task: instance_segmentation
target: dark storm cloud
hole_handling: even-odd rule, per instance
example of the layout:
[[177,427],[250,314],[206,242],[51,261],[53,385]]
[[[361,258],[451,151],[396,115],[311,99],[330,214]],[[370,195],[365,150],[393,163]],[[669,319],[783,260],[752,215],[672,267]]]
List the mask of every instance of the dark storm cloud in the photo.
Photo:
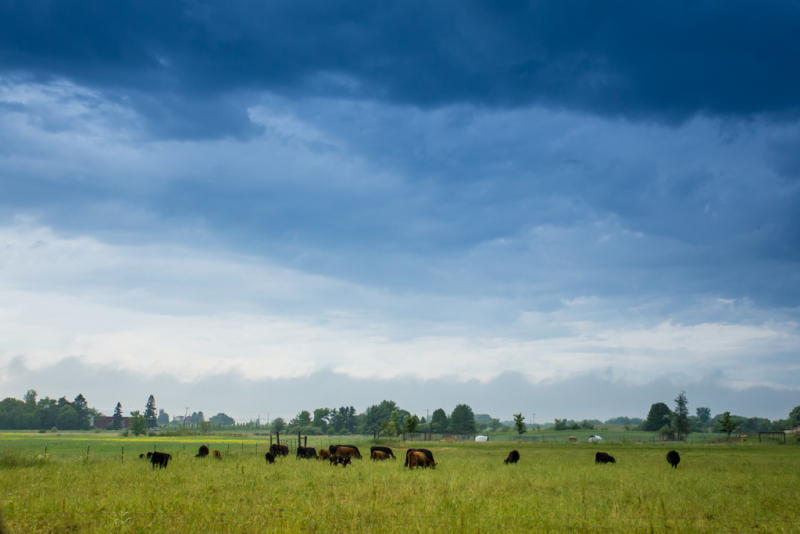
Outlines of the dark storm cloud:
[[698,113],[720,116],[783,115],[797,113],[800,88],[799,3],[788,0],[771,0],[757,4],[741,1],[636,2],[631,0],[566,2],[430,2],[408,1],[388,3],[307,1],[105,2],[3,1],[0,5],[0,64],[5,72],[23,73],[44,80],[61,76],[132,100],[162,136],[248,135],[247,116],[233,108],[213,109],[231,93],[265,90],[284,95],[343,95],[428,107],[467,102],[500,107],[539,103],[605,115],[679,121]]

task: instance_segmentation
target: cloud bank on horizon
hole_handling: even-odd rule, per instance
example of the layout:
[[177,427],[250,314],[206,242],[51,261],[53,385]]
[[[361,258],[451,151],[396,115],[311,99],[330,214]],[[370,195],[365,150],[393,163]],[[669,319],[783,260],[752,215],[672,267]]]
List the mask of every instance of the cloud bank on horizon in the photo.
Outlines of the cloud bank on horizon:
[[[435,381],[494,396],[490,385],[515,372],[533,384],[567,384],[612,372],[618,388],[636,397],[648,383],[713,384],[707,404],[730,402],[732,390],[759,392],[761,415],[784,418],[800,377],[800,70],[800,4],[792,1],[742,2],[509,2],[500,7],[488,2],[194,2],[0,2],[0,392],[18,397],[37,383],[57,385],[52,371],[65,365],[110,368],[145,384],[168,384],[187,393],[214,376],[235,374],[245,381],[308,380],[330,371],[351,389],[349,403],[373,404],[367,379]],[[113,405],[115,391],[97,388],[98,405]],[[611,387],[576,397],[588,406]],[[518,410],[511,398],[490,405],[508,413]]]

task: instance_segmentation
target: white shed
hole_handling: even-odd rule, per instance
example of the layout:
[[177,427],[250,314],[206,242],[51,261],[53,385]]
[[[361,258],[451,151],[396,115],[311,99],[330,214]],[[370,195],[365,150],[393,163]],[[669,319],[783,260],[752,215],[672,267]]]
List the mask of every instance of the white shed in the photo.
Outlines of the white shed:
[[480,435],[475,437],[475,441],[478,442],[487,442],[488,440],[488,436],[484,436]]
[[602,442],[602,437],[601,437],[597,435],[593,435],[588,438],[588,442],[593,443]]

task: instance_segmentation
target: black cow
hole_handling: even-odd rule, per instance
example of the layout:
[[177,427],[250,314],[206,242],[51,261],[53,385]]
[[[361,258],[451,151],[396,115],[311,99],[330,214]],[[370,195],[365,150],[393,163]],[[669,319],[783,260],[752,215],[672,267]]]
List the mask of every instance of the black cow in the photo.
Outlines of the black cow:
[[296,455],[296,459],[304,458],[307,459],[317,459],[317,454],[315,448],[309,447],[298,447]]
[[267,463],[271,464],[274,463],[275,459],[275,455],[273,453],[269,452],[268,451],[265,455],[265,460],[266,458]]
[[[371,453],[377,451],[383,452],[389,455],[392,459],[396,459],[393,453],[391,448],[380,446],[372,446],[371,449]],[[370,457],[372,457],[372,454],[370,454]]]
[[199,453],[195,456],[198,458],[204,458],[208,456],[210,452],[209,448],[205,445],[204,445],[199,448]]
[[666,456],[668,462],[675,470],[680,461],[680,456],[678,452],[674,450],[668,452]]
[[139,459],[143,459],[145,458],[145,454],[143,453],[142,452],[139,456]]
[[595,458],[595,462],[597,463],[601,463],[605,464],[610,463],[615,463],[615,459],[611,456],[608,454],[604,452],[597,452]]
[[513,464],[518,462],[520,458],[520,453],[516,450],[512,450],[508,455],[508,456],[505,461],[504,459],[504,464],[509,464],[509,463]]
[[276,456],[288,456],[289,450],[288,446],[284,445],[272,444],[270,447],[269,451]]
[[431,451],[427,449],[408,449],[406,453],[406,458],[405,460],[404,467],[408,467],[409,455],[412,452],[421,452],[425,454],[426,456],[430,461],[430,462],[434,462],[434,459]]
[[172,458],[170,454],[157,452],[149,453],[151,456],[149,457],[154,469],[157,464],[161,468],[166,468],[169,460]]

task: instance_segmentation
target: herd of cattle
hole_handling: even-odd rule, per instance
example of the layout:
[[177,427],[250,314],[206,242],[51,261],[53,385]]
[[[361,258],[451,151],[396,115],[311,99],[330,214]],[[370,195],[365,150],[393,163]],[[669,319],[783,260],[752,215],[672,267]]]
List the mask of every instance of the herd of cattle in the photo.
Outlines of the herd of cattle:
[[[350,464],[352,458],[363,459],[357,446],[350,445],[330,445],[328,449],[321,449],[318,454],[314,447],[297,447],[296,459],[311,459],[328,460],[331,466],[341,465],[345,467]],[[416,467],[435,468],[436,464],[431,450],[413,448],[406,451],[404,467],[411,469]],[[166,468],[168,463],[173,458],[169,453],[149,452],[140,454],[139,459],[149,459],[153,467]],[[391,448],[380,446],[372,446],[370,452],[370,458],[374,461],[396,459]],[[273,444],[265,455],[266,463],[273,464],[278,456],[289,456],[289,446]],[[208,447],[204,445],[199,448],[196,458],[204,458],[210,455],[217,459],[222,460],[221,452],[215,449],[212,454]],[[597,452],[595,456],[595,463],[616,463],[615,458],[604,452]],[[670,466],[676,469],[681,457],[677,451],[673,450],[668,452],[666,457]],[[516,464],[520,459],[520,453],[516,450],[512,450],[504,461],[505,464]]]

